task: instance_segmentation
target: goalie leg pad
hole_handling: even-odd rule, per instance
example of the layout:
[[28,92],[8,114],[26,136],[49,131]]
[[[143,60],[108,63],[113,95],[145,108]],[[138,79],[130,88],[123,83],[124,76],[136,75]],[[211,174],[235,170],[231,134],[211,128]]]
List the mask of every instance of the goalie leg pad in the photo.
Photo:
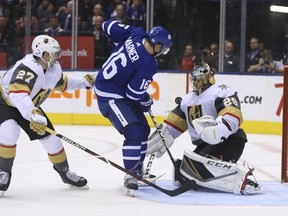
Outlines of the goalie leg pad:
[[[147,151],[146,155],[152,154],[156,152],[158,152],[157,153],[156,157],[159,158],[167,151],[162,139],[164,139],[158,134],[160,133],[156,130],[149,136],[148,140],[148,144]],[[174,139],[170,134],[168,130],[165,125],[166,124],[160,124],[159,129],[160,129],[165,141],[165,146],[166,144],[167,148],[170,148],[174,142]]]
[[[246,182],[252,181],[247,179],[248,175],[251,175],[251,170],[246,166],[241,165],[213,159],[199,155],[189,150],[185,150],[184,153],[183,158],[180,169],[180,173],[190,180],[195,180],[197,184],[203,187],[209,188],[221,191],[237,194],[254,194],[258,192],[245,193],[245,189],[247,185],[250,186]],[[261,188],[258,184],[254,187],[256,191],[263,192],[256,188]]]

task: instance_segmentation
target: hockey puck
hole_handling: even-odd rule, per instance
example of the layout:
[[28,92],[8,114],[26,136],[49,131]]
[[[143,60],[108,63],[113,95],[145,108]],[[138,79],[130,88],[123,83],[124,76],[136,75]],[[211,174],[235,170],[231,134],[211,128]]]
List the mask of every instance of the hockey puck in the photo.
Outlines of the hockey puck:
[[181,104],[182,98],[180,97],[176,97],[175,99],[175,103],[179,105]]

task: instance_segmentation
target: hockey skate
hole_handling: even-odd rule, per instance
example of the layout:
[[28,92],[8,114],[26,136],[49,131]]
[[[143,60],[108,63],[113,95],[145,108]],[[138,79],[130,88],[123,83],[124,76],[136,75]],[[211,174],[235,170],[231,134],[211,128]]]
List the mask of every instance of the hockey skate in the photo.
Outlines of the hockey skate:
[[[156,179],[157,180],[162,177],[162,176],[166,174],[167,173],[164,173],[158,176],[152,174],[148,174],[147,178],[144,174],[143,179],[144,179],[150,182],[155,183],[156,183]],[[139,186],[147,186],[147,184],[140,182],[139,181]]]
[[255,194],[264,193],[265,191],[259,184],[249,179],[246,179],[245,185],[243,190],[241,192],[242,195],[251,195]]
[[69,170],[65,172],[59,172],[53,165],[53,167],[59,174],[63,182],[69,186],[70,188],[85,189],[89,189],[89,188],[87,184],[87,180],[83,177],[77,175],[76,173],[72,172]]
[[131,175],[127,174],[126,174],[124,178],[124,187],[127,189],[126,194],[126,195],[130,196],[134,196],[135,191],[138,190],[138,180],[132,177]]
[[[144,179],[150,182],[155,183],[157,179],[161,178],[165,173],[161,174],[162,175],[156,176],[154,175],[149,173],[150,169],[147,173],[146,171],[144,172],[143,164],[139,169],[138,173],[139,173],[138,175],[142,177]],[[139,181],[138,184],[139,187],[148,186],[148,185],[143,182]]]
[[0,196],[1,198],[4,194],[4,193],[8,188],[10,184],[11,176],[11,172],[7,172],[3,171],[0,170]]
[[[248,164],[244,161],[242,165],[248,168],[250,171],[246,174],[246,178],[244,182],[243,183],[241,190],[241,194],[244,195],[251,195],[255,194],[264,193],[265,191],[265,189],[260,186],[256,180],[256,179],[253,173],[254,169],[255,168],[250,168]],[[248,176],[253,176],[253,177],[255,181],[248,179]]]

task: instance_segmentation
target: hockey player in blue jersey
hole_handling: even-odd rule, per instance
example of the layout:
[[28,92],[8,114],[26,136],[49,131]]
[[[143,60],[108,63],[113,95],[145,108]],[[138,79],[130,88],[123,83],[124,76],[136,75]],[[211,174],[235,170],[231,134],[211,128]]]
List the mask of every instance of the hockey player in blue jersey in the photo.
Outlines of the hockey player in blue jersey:
[[[116,21],[109,20],[103,23],[102,28],[111,41],[116,45],[110,56],[100,70],[95,83],[95,93],[97,96],[99,109],[104,116],[109,119],[112,124],[125,139],[123,143],[122,151],[124,167],[128,170],[140,176],[143,176],[142,169],[147,147],[147,140],[150,132],[150,128],[146,119],[144,112],[148,111],[153,103],[153,99],[146,91],[153,79],[153,75],[157,73],[157,62],[155,57],[162,55],[166,55],[169,51],[172,44],[172,40],[171,36],[167,30],[160,26],[153,27],[148,34],[141,28],[122,24]],[[138,181],[129,175],[126,175],[124,179],[124,185],[130,192],[138,189]]]

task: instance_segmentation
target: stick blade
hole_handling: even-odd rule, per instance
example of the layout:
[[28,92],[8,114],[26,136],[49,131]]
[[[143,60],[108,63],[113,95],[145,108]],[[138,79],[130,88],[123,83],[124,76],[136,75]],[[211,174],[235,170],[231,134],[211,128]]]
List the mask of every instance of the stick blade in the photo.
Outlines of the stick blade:
[[172,191],[171,192],[170,190],[168,195],[171,196],[176,196],[186,192],[192,189],[196,191],[198,190],[198,186],[194,180],[190,180],[188,181],[180,186],[180,187]]

